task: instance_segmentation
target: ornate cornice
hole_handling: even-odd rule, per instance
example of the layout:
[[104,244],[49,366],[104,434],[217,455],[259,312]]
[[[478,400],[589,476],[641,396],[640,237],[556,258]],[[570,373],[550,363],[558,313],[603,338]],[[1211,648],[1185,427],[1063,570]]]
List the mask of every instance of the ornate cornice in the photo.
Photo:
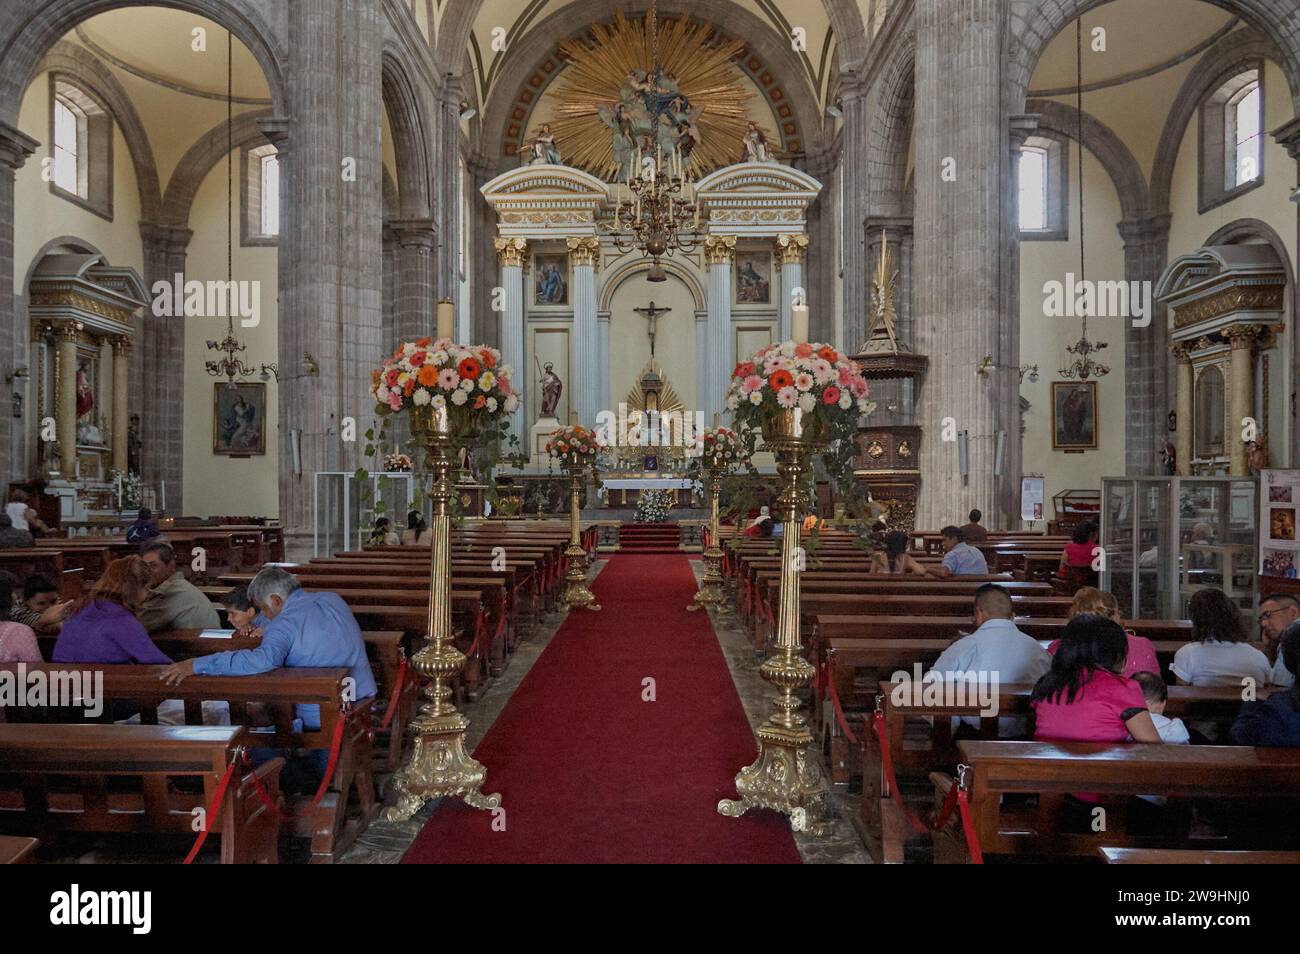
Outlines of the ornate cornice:
[[1241,311],[1276,311],[1280,313],[1284,307],[1284,286],[1271,281],[1267,284],[1235,284],[1203,297],[1175,307],[1174,328],[1181,329],[1200,322],[1222,317]]
[[16,170],[24,164],[27,158],[33,154],[39,146],[39,142],[7,123],[0,122],[0,166],[6,167],[11,171]]

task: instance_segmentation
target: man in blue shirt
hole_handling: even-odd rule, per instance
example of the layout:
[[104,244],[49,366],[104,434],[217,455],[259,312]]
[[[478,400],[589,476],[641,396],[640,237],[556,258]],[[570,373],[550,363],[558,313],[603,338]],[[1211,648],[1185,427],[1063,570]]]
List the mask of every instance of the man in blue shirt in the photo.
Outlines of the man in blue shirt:
[[926,574],[942,578],[957,575],[987,575],[988,571],[986,559],[981,551],[964,542],[962,530],[954,525],[943,527],[941,545],[945,553],[941,566],[928,570]]
[[[163,670],[162,681],[173,686],[191,675],[252,675],[283,667],[348,667],[352,681],[351,702],[374,696],[377,690],[359,627],[346,603],[335,593],[306,593],[296,577],[279,568],[269,567],[260,571],[248,585],[248,597],[266,621],[260,646],[254,649],[223,652],[174,663]],[[297,713],[307,729],[320,728],[319,706],[298,706]]]

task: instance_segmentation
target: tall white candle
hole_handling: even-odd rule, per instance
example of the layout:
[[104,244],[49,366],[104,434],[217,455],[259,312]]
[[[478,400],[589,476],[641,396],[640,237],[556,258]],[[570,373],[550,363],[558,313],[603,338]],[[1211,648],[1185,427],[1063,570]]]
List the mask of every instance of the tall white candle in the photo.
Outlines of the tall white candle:
[[450,299],[444,298],[437,303],[436,314],[437,337],[441,339],[454,339],[454,305]]
[[809,335],[809,311],[806,305],[797,305],[792,308],[792,337],[795,342],[807,342]]

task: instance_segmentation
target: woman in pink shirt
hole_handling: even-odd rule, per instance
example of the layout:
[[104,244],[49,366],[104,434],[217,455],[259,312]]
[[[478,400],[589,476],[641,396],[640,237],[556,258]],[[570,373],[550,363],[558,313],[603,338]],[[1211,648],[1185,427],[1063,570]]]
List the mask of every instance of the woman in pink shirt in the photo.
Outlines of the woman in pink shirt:
[[[1071,620],[1078,615],[1092,614],[1101,615],[1122,625],[1122,620],[1117,599],[1113,594],[1101,591],[1094,587],[1082,587],[1076,592],[1068,616]],[[1133,631],[1125,629],[1128,647],[1124,666],[1121,674],[1129,679],[1137,672],[1161,673],[1156,652],[1150,639],[1136,635]],[[1054,655],[1060,643],[1059,639],[1049,644],[1048,651]]]
[[6,579],[0,578],[0,663],[17,662],[38,663],[43,662],[34,631],[28,626],[9,620],[12,604],[12,584]]

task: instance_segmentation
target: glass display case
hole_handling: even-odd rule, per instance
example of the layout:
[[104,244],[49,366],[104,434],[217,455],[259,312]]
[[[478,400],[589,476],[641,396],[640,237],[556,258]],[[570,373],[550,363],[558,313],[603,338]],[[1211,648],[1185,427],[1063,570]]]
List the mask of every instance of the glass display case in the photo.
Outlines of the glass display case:
[[416,496],[416,475],[409,472],[390,472],[370,474],[361,482],[354,472],[316,472],[313,505],[314,555],[319,556],[360,548],[373,526],[377,513],[390,517],[394,530],[400,533],[406,526],[406,517]]
[[1105,553],[1100,586],[1114,593],[1126,618],[1185,618],[1188,599],[1198,590],[1207,587],[1220,588],[1247,613],[1253,611],[1256,589],[1258,482],[1252,477],[1158,476],[1102,479],[1101,545]]

